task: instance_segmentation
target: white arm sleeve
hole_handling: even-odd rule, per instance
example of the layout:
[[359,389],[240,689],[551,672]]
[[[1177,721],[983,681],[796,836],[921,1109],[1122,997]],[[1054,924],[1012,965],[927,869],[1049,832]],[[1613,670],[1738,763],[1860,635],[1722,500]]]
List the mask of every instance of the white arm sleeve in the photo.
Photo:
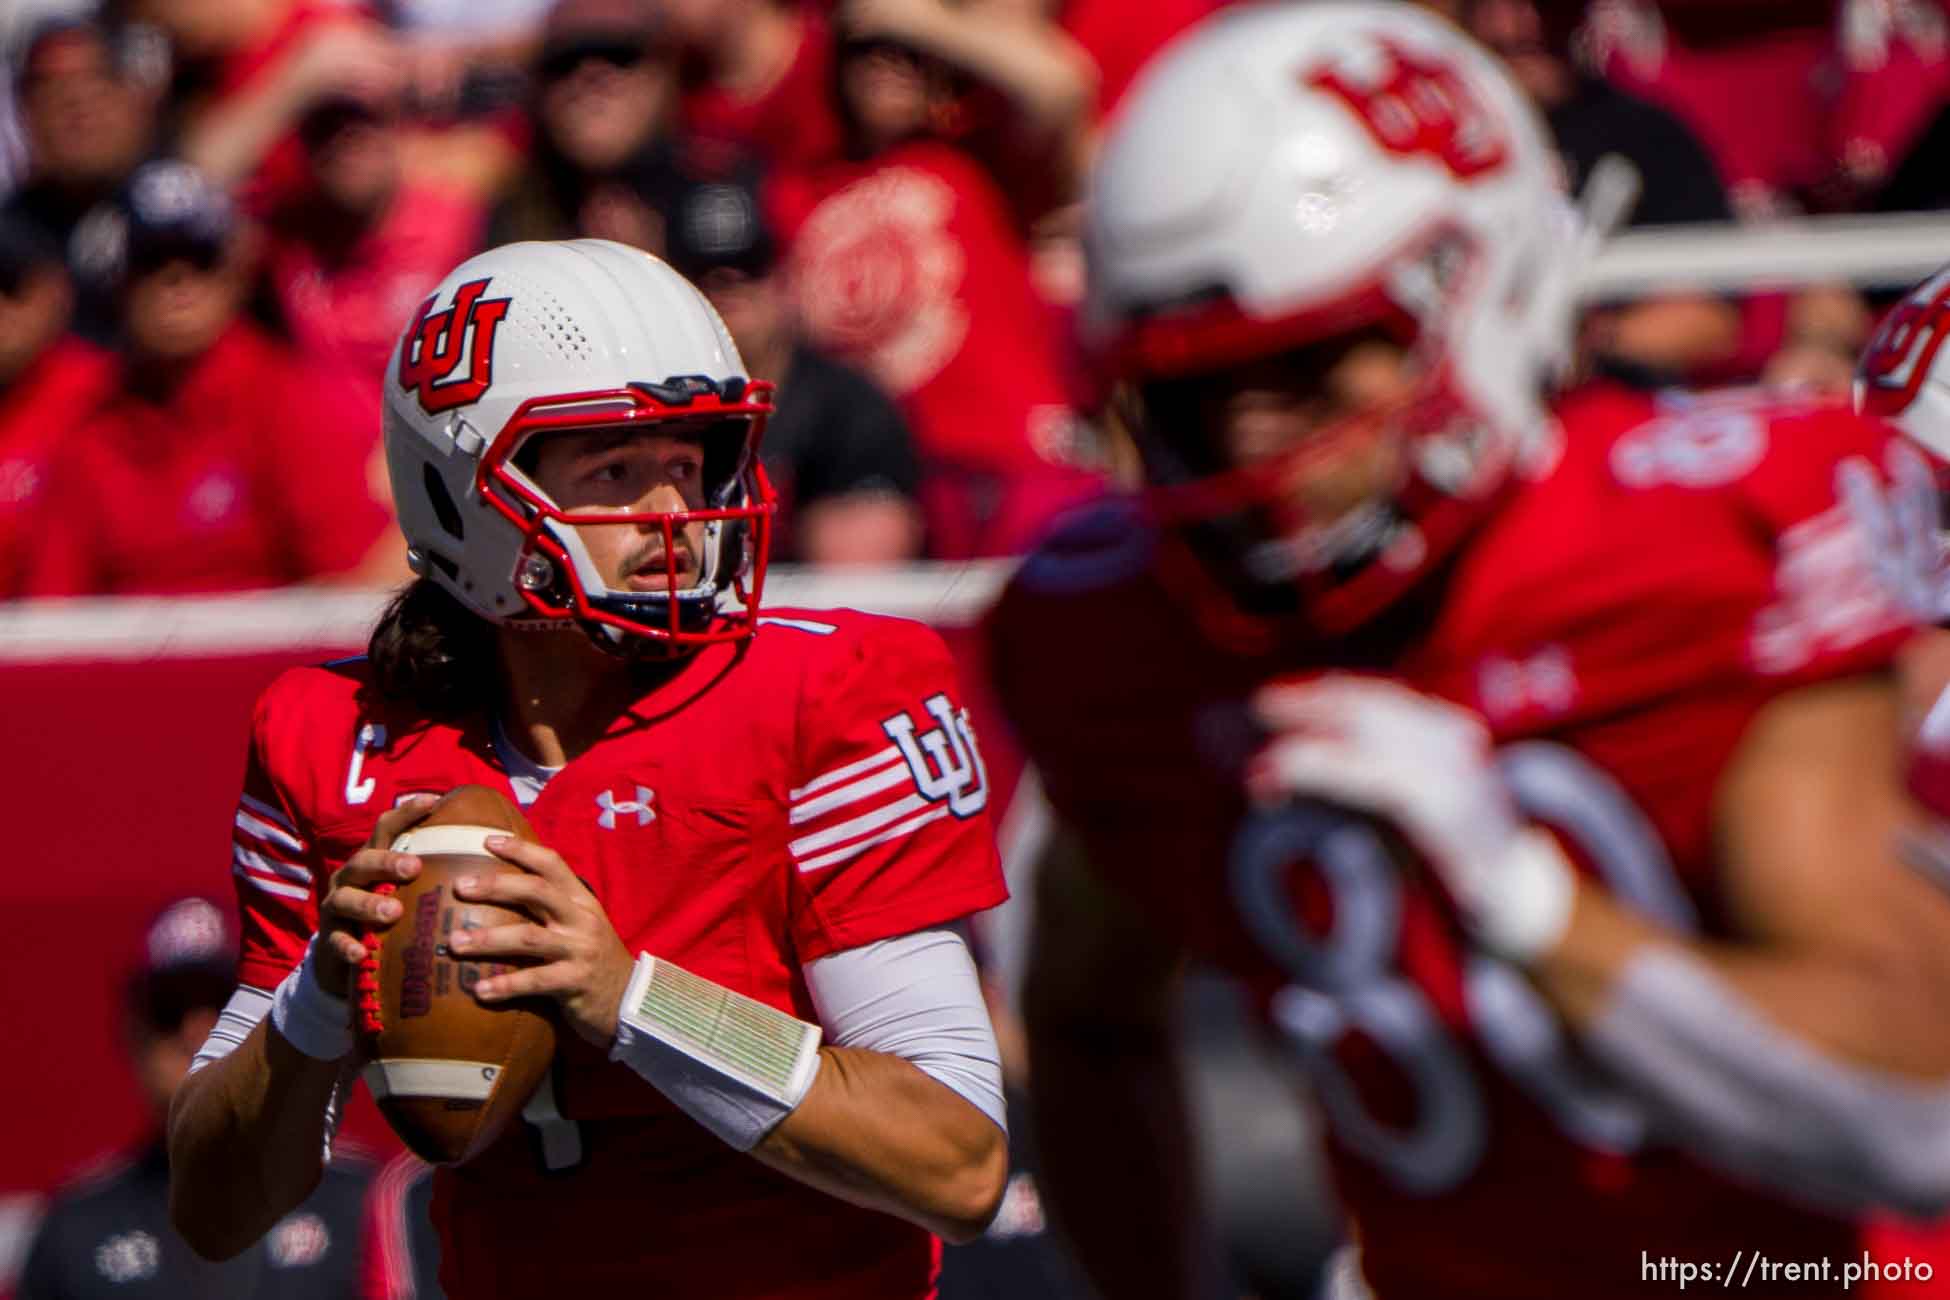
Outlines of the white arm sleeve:
[[[234,1051],[258,1024],[269,1017],[274,1000],[273,992],[239,983],[190,1065],[191,1074]],[[324,1132],[325,1158],[329,1159],[342,1116],[344,1096],[348,1081],[346,1072],[342,1070],[328,1102]]]
[[207,1038],[196,1054],[190,1067],[192,1073],[227,1055],[241,1044],[255,1026],[269,1016],[275,998],[271,991],[240,984],[233,993]]
[[828,1043],[899,1056],[963,1097],[1006,1132],[1006,1113],[998,1048],[974,964],[961,938],[951,931],[932,928],[844,951],[804,964],[803,972]]

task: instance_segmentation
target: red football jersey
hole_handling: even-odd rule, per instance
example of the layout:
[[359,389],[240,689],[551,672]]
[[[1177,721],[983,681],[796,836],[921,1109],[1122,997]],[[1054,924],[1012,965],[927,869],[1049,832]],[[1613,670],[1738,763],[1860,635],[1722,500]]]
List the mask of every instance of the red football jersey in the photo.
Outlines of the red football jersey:
[[1095,864],[1195,955],[1238,974],[1259,997],[1273,1031],[1318,1084],[1338,1189],[1357,1226],[1365,1274],[1379,1297],[1468,1296],[1512,1300],[1644,1295],[1643,1255],[1725,1263],[1741,1251],[1850,1260],[1857,1226],[1739,1184],[1652,1135],[1644,1112],[1592,1076],[1533,987],[1513,968],[1471,949],[1430,877],[1398,870],[1365,823],[1324,813],[1249,819],[1239,774],[1263,739],[1246,712],[1250,693],[1271,678],[1338,665],[1385,673],[1483,713],[1497,735],[1511,791],[1530,817],[1556,831],[1579,866],[1666,924],[1707,935],[1723,933],[1710,808],[1719,778],[1750,720],[1771,697],[1803,683],[1882,668],[1911,629],[1905,613],[1884,592],[1864,533],[1837,495],[1837,465],[1855,459],[1879,484],[1887,434],[1838,408],[1778,406],[1740,395],[1667,404],[1619,389],[1592,389],[1564,403],[1565,442],[1549,470],[1520,488],[1466,549],[1390,650],[1222,649],[1199,637],[1195,617],[1162,575],[1186,570],[1133,506],[1081,521],[1025,564],[989,623],[996,686],[1059,815],[1084,838]]
[[375,474],[379,430],[359,417],[351,395],[241,321],[196,361],[169,394],[155,398],[123,390],[57,446],[23,586],[27,595],[181,594],[269,587],[329,576],[357,567],[390,523],[382,476]]
[[[618,720],[603,739],[552,777],[525,809],[538,834],[591,885],[623,941],[805,1019],[816,1019],[799,968],[818,957],[958,919],[1006,898],[986,810],[987,779],[941,639],[924,625],[845,611],[770,614],[746,647],[709,646]],[[732,1150],[676,1109],[635,1073],[570,1035],[559,1048],[555,1088],[563,1113],[581,1126],[581,1163],[545,1173],[525,1132],[513,1131],[476,1162],[438,1174],[433,1202],[443,1241],[442,1280],[451,1295],[487,1296],[667,1294],[749,1297],[931,1296],[936,1244],[922,1229],[817,1193]],[[367,840],[377,816],[409,794],[480,782],[516,797],[487,719],[437,726],[375,698],[366,664],[358,660],[286,673],[261,697],[236,831],[234,868],[244,921],[241,979],[271,989],[300,959],[329,875]]]

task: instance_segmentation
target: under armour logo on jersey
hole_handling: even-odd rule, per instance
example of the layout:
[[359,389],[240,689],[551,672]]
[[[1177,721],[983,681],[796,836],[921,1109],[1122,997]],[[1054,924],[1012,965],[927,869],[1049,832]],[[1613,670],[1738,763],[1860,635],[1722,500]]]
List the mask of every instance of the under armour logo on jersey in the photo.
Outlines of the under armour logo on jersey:
[[420,405],[429,415],[478,401],[491,386],[494,342],[499,325],[509,309],[511,299],[482,300],[488,278],[459,285],[453,306],[435,314],[432,310],[439,296],[428,297],[409,326],[400,348],[398,381],[403,391],[416,391]]
[[967,709],[957,711],[945,694],[937,693],[923,703],[940,726],[916,735],[916,721],[905,711],[882,721],[883,730],[894,741],[911,772],[918,792],[930,802],[945,802],[957,819],[971,816],[986,807],[988,788],[985,768],[974,739]]
[[602,829],[615,829],[619,814],[635,817],[637,826],[645,826],[657,816],[651,806],[655,796],[653,790],[636,784],[634,799],[619,801],[611,791],[603,791],[595,800],[600,810],[597,820]]

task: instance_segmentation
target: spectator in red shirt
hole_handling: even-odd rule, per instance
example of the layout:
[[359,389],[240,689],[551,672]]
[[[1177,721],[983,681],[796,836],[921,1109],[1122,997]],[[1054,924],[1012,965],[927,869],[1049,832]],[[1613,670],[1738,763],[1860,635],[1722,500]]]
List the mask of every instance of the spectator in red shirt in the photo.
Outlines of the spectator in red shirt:
[[660,7],[670,38],[684,51],[686,65],[681,113],[683,129],[701,138],[755,154],[778,173],[808,172],[838,156],[842,133],[832,98],[833,52],[832,31],[821,13],[805,0],[662,0]]
[[396,106],[345,99],[316,108],[300,127],[308,173],[307,201],[279,212],[269,225],[265,270],[286,330],[303,354],[323,367],[342,370],[370,405],[370,425],[378,427],[379,385],[401,325],[450,268],[479,246],[484,213],[480,199],[467,188],[440,179],[406,175],[402,167]]
[[808,340],[865,371],[897,398],[914,429],[922,458],[922,498],[931,552],[942,559],[1010,553],[1026,545],[1054,512],[1095,490],[1095,477],[1076,466],[1081,439],[1062,371],[1062,344],[1052,316],[1032,289],[1026,247],[999,188],[979,165],[940,137],[955,103],[946,66],[900,43],[876,37],[841,46],[838,87],[852,160],[823,170],[814,183],[815,204],[792,232],[792,270]]
[[37,514],[46,499],[50,464],[56,448],[108,396],[115,371],[109,355],[65,333],[73,295],[59,249],[35,226],[0,213],[0,600],[21,594],[25,557]]
[[239,317],[247,280],[228,203],[198,173],[181,162],[163,161],[139,168],[117,201],[89,215],[76,235],[84,268],[118,290],[126,354],[121,392],[58,447],[51,466],[48,504],[35,531],[25,584],[26,595],[167,594],[236,590],[310,581],[372,582],[404,572],[401,550],[378,492],[378,429],[360,422],[343,391]]

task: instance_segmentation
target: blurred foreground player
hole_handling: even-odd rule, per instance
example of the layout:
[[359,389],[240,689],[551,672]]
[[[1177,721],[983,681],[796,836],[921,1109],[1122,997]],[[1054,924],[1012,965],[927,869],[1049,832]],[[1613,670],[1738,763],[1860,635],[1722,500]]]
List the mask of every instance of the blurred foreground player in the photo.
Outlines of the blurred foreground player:
[[462,954],[537,962],[477,984],[483,1001],[548,997],[564,1024],[553,1082],[496,1148],[436,1178],[442,1286],[452,1299],[536,1294],[921,1297],[932,1293],[940,1237],[967,1239],[993,1215],[1007,1174],[999,1063],[972,962],[950,923],[1005,897],[986,813],[987,781],[943,644],[924,626],[845,611],[758,611],[774,502],[755,453],[770,400],[697,290],[652,256],[605,241],[513,244],[462,263],[409,323],[387,384],[386,445],[404,530],[421,574],[379,622],[368,658],[288,673],[261,697],[236,832],[235,870],[246,929],[241,989],[172,1114],[173,1215],[187,1238],[212,1256],[240,1251],[315,1180],[334,1090],[355,1067],[345,994],[365,928],[387,929],[400,908],[373,887],[413,876],[418,859],[387,849],[425,810],[413,796],[478,781],[517,798],[549,850],[488,838],[484,846],[528,870],[467,894],[527,908],[537,923],[453,935]]
[[1748,1294],[1837,1294],[1870,1206],[1925,1213],[1950,1201],[1950,901],[1898,859],[1895,845],[1915,815],[1902,793],[1892,657],[1913,630],[1871,547],[1888,536],[1887,432],[1841,409],[1733,395],[1679,402],[1598,387],[1566,398],[1552,420],[1538,399],[1565,350],[1567,301],[1582,240],[1558,197],[1536,118],[1479,49],[1410,8],[1333,4],[1232,10],[1181,43],[1141,80],[1109,138],[1094,187],[1090,308],[1113,333],[1152,490],[1077,520],[1023,566],[990,624],[996,683],[1064,827],[1046,869],[1026,1004],[1048,1193],[1108,1295],[1190,1294],[1194,1267],[1182,1102],[1168,1049],[1167,992],[1185,953],[1233,970],[1315,1084],[1360,1253],[1341,1283],[1386,1297],[1643,1296],[1663,1260],[1830,1259],[1829,1283],[1753,1276]]
[[[371,1172],[362,1162],[341,1160],[326,1165],[315,1192],[277,1221],[255,1248],[221,1264],[198,1258],[171,1227],[168,1208],[169,1164],[160,1127],[129,1158],[107,1167],[58,1197],[43,1221],[14,1294],[17,1300],[91,1300],[98,1297],[335,1300],[355,1294],[360,1279],[362,1207]],[[125,1039],[137,1082],[158,1126],[235,985],[236,939],[221,910],[209,900],[188,897],[165,908],[148,929],[142,959],[126,990]]]

